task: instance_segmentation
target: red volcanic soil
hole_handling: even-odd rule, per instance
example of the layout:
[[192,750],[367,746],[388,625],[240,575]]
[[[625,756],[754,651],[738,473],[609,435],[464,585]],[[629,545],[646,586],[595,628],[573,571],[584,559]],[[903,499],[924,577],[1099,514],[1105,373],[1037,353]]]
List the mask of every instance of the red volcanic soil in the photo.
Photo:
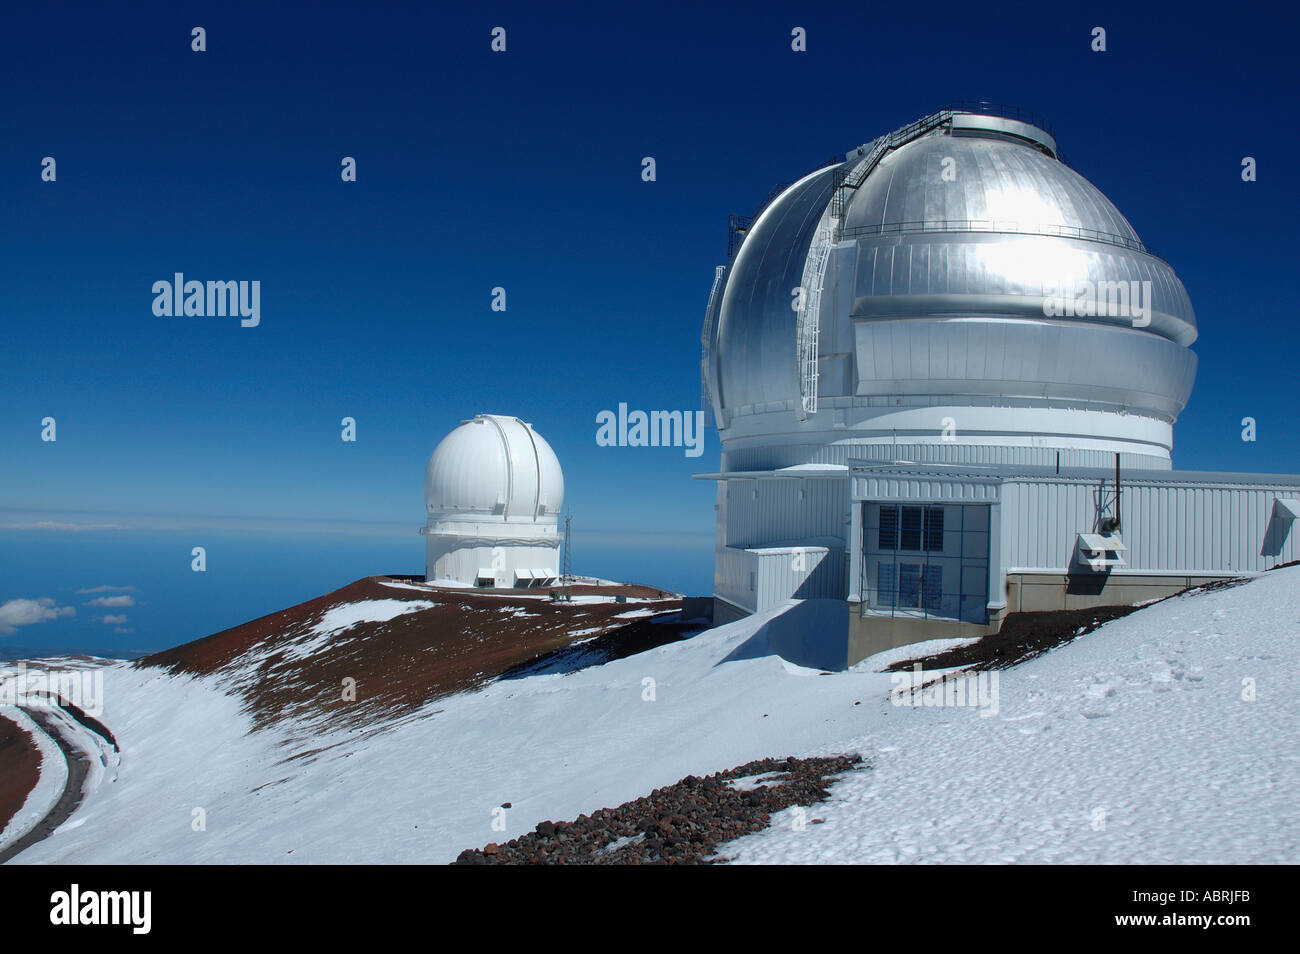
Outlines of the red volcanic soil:
[[0,715],[0,832],[25,803],[28,795],[37,783],[42,759],[39,751],[29,733],[12,720]]
[[[574,585],[574,595],[623,595],[638,602],[559,603],[551,601],[543,590],[484,591],[411,585],[389,577],[370,577],[304,603],[137,661],[134,665],[163,667],[175,673],[215,675],[242,696],[257,728],[286,717],[358,726],[410,714],[439,697],[478,687],[539,660],[553,660],[558,651],[626,631],[637,651],[680,639],[704,627],[679,621],[680,598],[648,587]],[[370,600],[427,601],[436,605],[407,612],[384,622],[361,622],[324,637],[312,631],[331,608]],[[648,610],[665,620],[649,623],[649,616],[619,619],[619,615]],[[602,652],[584,664],[617,657],[619,651],[602,645]],[[355,681],[355,698],[345,697],[349,679]]]

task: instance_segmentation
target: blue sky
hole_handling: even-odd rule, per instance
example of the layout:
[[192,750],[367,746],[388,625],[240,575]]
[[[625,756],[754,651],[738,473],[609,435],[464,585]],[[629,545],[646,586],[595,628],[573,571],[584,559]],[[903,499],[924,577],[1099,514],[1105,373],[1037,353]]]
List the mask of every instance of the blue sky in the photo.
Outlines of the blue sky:
[[[467,13],[421,4],[133,4],[93,8],[56,4],[7,8],[0,31],[3,202],[0,411],[0,600],[49,598],[77,613],[0,634],[0,643],[125,648],[169,645],[315,595],[365,573],[421,570],[422,468],[435,443],[458,422],[482,410],[523,415],[552,443],[565,469],[582,570],[707,592],[713,488],[688,476],[717,466],[716,436],[697,460],[675,449],[597,447],[595,413],[606,408],[697,409],[699,329],[714,265],[725,261],[727,213],[750,213],[773,185],[959,97],[1014,103],[1050,117],[1069,162],[1103,190],[1184,279],[1201,322],[1199,382],[1175,433],[1179,468],[1300,472],[1292,422],[1298,333],[1291,311],[1298,195],[1292,177],[1293,13],[1195,18],[1180,4],[1134,11],[1119,3],[1077,7],[811,4],[497,6]],[[260,280],[262,324],[242,329],[237,319],[156,318],[150,286],[180,270],[191,278]],[[205,534],[238,534],[240,558],[193,594],[177,579]],[[101,623],[78,590],[109,584],[137,587],[127,626]],[[1259,181],[1240,181],[1242,156],[1258,159]],[[358,181],[340,182],[341,157],[357,158]],[[792,27],[807,28],[808,52],[790,51]],[[358,442],[339,440],[344,415],[358,420]],[[507,53],[490,52],[492,27],[506,27]],[[1090,51],[1090,30],[1106,27],[1108,52]],[[1258,441],[1240,441],[1242,417],[1258,419]],[[57,182],[40,181],[42,157],[56,157]],[[58,442],[40,441],[40,421],[57,419]],[[194,25],[207,29],[207,52],[189,49]],[[657,182],[641,181],[641,157],[656,158]],[[493,287],[507,289],[507,311],[490,310]],[[99,530],[33,529],[32,524],[100,525]]]

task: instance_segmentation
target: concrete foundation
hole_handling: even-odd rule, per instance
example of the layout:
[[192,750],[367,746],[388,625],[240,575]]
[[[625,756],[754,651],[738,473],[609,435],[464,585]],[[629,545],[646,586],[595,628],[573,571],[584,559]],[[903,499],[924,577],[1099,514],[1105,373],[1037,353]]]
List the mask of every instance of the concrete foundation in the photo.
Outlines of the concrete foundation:
[[930,619],[870,614],[861,616],[861,604],[849,602],[848,663],[851,666],[872,655],[904,645],[936,639],[976,638],[999,631],[1004,616],[998,616],[985,625],[952,620]]
[[1007,577],[1007,600],[1009,612],[1036,612],[1077,609],[1113,605],[1132,605],[1170,596],[1190,587],[1233,577],[1228,575],[1118,574],[1088,573],[1074,574],[1010,573]]
[[988,624],[869,613],[863,616],[861,603],[849,602],[848,662],[850,666],[874,654],[901,646],[933,639],[973,638],[996,633],[1009,613],[1071,610],[1105,606],[1132,605],[1171,596],[1187,588],[1233,577],[1227,575],[1113,574],[1092,573],[1070,574],[1034,573],[1009,573],[1007,577],[1007,608],[990,612]]

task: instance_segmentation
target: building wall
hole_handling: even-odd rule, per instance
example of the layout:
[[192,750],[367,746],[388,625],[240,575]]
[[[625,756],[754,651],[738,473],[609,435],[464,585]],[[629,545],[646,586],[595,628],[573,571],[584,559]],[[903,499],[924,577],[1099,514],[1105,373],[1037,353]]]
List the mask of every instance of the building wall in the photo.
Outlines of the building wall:
[[1080,609],[1103,606],[1132,605],[1165,598],[1188,588],[1224,579],[1218,575],[1178,574],[1098,574],[1097,580],[1086,580],[1055,573],[1010,573],[1007,578],[1008,612],[1039,612]]
[[[1280,546],[1269,538],[1281,535],[1271,531],[1275,498],[1296,496],[1296,485],[1197,484],[1179,480],[1175,471],[1165,483],[1136,478],[1129,484],[1121,473],[1121,537],[1128,548],[1126,568],[1116,573],[1143,572],[1194,573],[1220,576],[1261,571],[1300,558],[1300,532],[1289,532]],[[1006,479],[1001,490],[1005,568],[1013,570],[1063,570],[1069,566],[1078,533],[1093,531],[1102,480]],[[1105,493],[1114,494],[1113,477],[1105,482]]]
[[745,613],[765,612],[788,599],[844,599],[846,555],[842,549],[810,546],[753,549],[728,547],[723,551],[719,567],[720,585],[715,588],[715,596]]
[[853,471],[854,503],[867,502],[850,538],[853,573],[868,573],[871,561],[872,507],[883,501],[916,503],[982,501],[991,509],[989,625],[872,611],[870,585],[850,588],[849,665],[879,651],[926,639],[974,636],[997,631],[1006,614],[1134,604],[1167,597],[1191,586],[1257,572],[1300,559],[1300,531],[1280,515],[1274,501],[1300,497],[1300,477],[1187,473],[1121,475],[1121,532],[1127,565],[1107,572],[1070,572],[1080,533],[1095,532],[1100,509],[1113,501],[1114,475],[1101,471],[1082,476],[910,472],[905,468]]
[[848,522],[848,482],[843,478],[782,478],[778,479],[731,479],[726,481],[726,546],[741,548],[800,544],[817,545],[845,541]]
[[762,611],[792,597],[843,599],[846,594],[846,547],[848,519],[848,481],[844,478],[742,478],[719,481],[714,595],[737,610],[749,613]]
[[[850,664],[880,650],[919,640],[996,632],[1006,614],[1136,603],[1168,596],[1189,586],[1255,572],[1300,559],[1300,531],[1279,518],[1275,500],[1300,498],[1300,477],[1164,471],[1122,472],[1121,529],[1127,565],[1104,573],[1070,573],[1080,533],[1096,532],[1098,517],[1113,499],[1114,475],[1104,469],[1068,474],[946,469],[915,467],[858,467],[846,478],[749,478],[720,481],[715,586],[719,623],[772,607],[789,598],[847,598],[850,611],[847,638]],[[944,554],[957,543],[952,529],[977,514],[988,513],[986,623],[964,603],[958,617],[925,618],[926,614],[872,610],[870,534],[877,532],[880,502],[945,505]],[[961,543],[962,568],[982,561]],[[807,569],[796,573],[798,545],[803,547]]]
[[479,542],[461,546],[446,537],[430,535],[427,539],[426,560],[426,580],[448,579],[469,585],[476,585],[481,568],[492,572],[493,586],[508,588],[516,586],[516,570],[547,569],[557,573],[559,568],[559,541],[549,544],[540,541],[538,545],[489,545]]
[[936,639],[971,639],[998,632],[1003,618],[997,615],[984,624],[949,620],[935,620],[871,615],[861,616],[856,604],[850,603],[847,639],[847,665],[851,666],[875,654],[901,646]]

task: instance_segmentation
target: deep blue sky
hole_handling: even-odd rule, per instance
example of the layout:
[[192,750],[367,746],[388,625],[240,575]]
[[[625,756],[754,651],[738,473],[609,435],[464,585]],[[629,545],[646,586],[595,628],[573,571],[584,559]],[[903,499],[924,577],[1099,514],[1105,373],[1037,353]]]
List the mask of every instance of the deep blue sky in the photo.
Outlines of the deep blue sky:
[[[604,408],[697,409],[699,330],[714,265],[725,261],[727,213],[752,211],[773,185],[959,97],[1020,104],[1052,119],[1063,154],[1123,210],[1143,239],[1167,256],[1189,289],[1201,325],[1199,382],[1175,433],[1179,468],[1296,472],[1294,288],[1297,208],[1293,13],[1195,17],[1184,3],[1136,12],[1126,6],[832,4],[496,6],[468,14],[421,3],[9,5],[0,22],[0,189],[6,226],[0,234],[0,526],[0,600],[51,597],[77,614],[0,636],[4,643],[106,646],[168,645],[308,597],[364,573],[422,569],[422,467],[435,443],[459,421],[483,410],[523,415],[551,442],[564,466],[584,570],[708,592],[713,488],[688,476],[717,466],[716,437],[696,461],[673,449],[598,448],[594,415]],[[179,271],[191,278],[262,281],[262,325],[243,330],[235,319],[155,318],[150,285]],[[188,574],[189,545],[238,530],[242,557],[215,561],[205,590],[160,613],[172,558]],[[129,630],[112,638],[75,590],[105,584],[136,586]],[[112,525],[126,530],[12,530],[39,522]],[[266,554],[311,531],[302,560]],[[339,440],[341,417],[358,419],[358,443]],[[341,157],[357,157],[358,182],[340,182]],[[1107,28],[1109,52],[1090,51],[1091,27]],[[791,27],[807,28],[808,53],[790,51]],[[208,52],[190,51],[190,27],[206,27]],[[40,182],[41,157],[56,157],[58,182]],[[507,28],[508,52],[489,51],[492,27]],[[44,416],[58,419],[57,444],[39,441]],[[1243,444],[1239,421],[1256,417],[1260,440]],[[1240,161],[1256,157],[1260,181],[1242,183]],[[489,310],[492,287],[507,288],[508,311]],[[641,181],[641,157],[656,157],[658,182]],[[654,549],[639,574],[636,546]]]

